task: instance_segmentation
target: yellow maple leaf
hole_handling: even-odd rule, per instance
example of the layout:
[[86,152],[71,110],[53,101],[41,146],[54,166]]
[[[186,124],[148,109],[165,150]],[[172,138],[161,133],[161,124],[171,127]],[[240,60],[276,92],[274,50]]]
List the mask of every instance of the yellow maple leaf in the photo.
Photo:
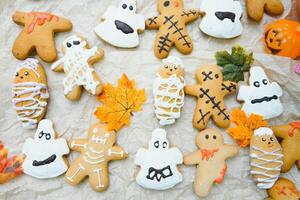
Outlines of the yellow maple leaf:
[[108,130],[113,131],[118,131],[122,126],[130,124],[130,117],[133,112],[142,111],[142,105],[146,100],[145,89],[137,90],[136,88],[134,80],[129,80],[125,73],[119,80],[117,87],[115,87],[109,83],[105,85],[102,94],[97,97],[98,100],[104,104],[98,107],[95,112],[95,116],[103,122],[108,123]]

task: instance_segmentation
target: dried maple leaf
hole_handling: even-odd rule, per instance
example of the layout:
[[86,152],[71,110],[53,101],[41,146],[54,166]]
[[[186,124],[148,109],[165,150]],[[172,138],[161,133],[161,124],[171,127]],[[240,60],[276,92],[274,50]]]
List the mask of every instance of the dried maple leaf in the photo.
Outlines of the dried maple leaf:
[[125,74],[119,79],[117,88],[113,86],[109,83],[105,85],[102,94],[97,97],[98,100],[104,104],[97,108],[95,112],[96,117],[102,121],[108,124],[108,130],[113,131],[111,130],[118,131],[122,126],[130,124],[130,117],[134,111],[135,112],[142,110],[142,105],[146,100],[145,91],[144,89],[138,90],[136,89],[134,80],[129,80]]

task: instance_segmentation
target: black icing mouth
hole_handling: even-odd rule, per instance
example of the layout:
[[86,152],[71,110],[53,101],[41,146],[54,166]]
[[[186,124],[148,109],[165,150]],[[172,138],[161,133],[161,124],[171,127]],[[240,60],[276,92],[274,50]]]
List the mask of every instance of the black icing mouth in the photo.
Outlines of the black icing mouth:
[[148,176],[147,174],[146,178],[152,180],[156,179],[159,183],[163,177],[163,179],[164,179],[169,177],[173,175],[172,171],[171,170],[170,166],[166,166],[168,167],[165,167],[161,169],[156,169],[152,167],[150,167],[148,171]]
[[121,31],[125,34],[129,34],[134,32],[134,30],[127,24],[121,21],[117,20],[115,20],[115,24],[117,29]]
[[253,104],[265,102],[269,102],[273,100],[277,100],[278,98],[278,96],[276,95],[274,95],[270,97],[264,97],[259,99],[255,99],[251,100],[252,105]]
[[[269,46],[267,40],[269,33],[270,32],[273,30],[270,30],[266,32],[265,35],[265,43],[267,47],[271,52],[273,55],[279,54],[278,53],[282,50],[278,50],[273,48]],[[279,41],[277,42],[280,42],[280,46],[281,44],[281,42]]]
[[56,155],[54,154],[52,155],[46,159],[41,161],[34,160],[32,164],[34,166],[40,166],[52,163],[53,162],[56,160]]
[[215,12],[215,16],[220,20],[222,21],[227,18],[228,20],[229,18],[232,22],[233,24],[235,21],[236,16],[235,13],[231,12],[225,12],[217,11],[219,12]]

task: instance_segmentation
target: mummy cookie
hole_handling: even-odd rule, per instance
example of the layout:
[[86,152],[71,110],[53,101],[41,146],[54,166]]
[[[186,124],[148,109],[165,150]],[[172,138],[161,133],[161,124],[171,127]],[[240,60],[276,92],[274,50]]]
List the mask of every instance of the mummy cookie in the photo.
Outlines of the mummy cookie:
[[208,35],[218,38],[223,38],[227,39],[236,37],[242,34],[243,28],[240,20],[243,12],[241,4],[239,1],[229,0],[222,0],[222,2],[219,0],[203,0],[200,9],[202,11],[206,13],[202,20],[199,27],[201,31]]
[[72,29],[72,23],[68,20],[64,18],[56,16],[52,14],[43,12],[28,12],[30,13],[16,11],[12,17],[13,21],[17,24],[24,26],[24,28],[15,41],[13,47],[12,52],[15,57],[22,60],[26,59],[35,50],[41,59],[46,62],[52,62],[56,59],[57,55],[55,46],[54,35],[57,32],[63,32],[68,31]]
[[283,165],[281,169],[281,171],[285,173],[289,171],[295,163],[300,171],[300,154],[299,150],[300,142],[300,121],[295,121],[285,125],[281,125],[273,126],[272,129],[274,132],[275,136],[282,139],[281,144],[283,151],[284,158],[283,159]]
[[270,15],[276,16],[277,15],[281,15],[284,11],[284,7],[281,1],[282,0],[246,0],[247,12],[248,16],[252,19],[256,21],[260,21],[262,18],[265,12]]
[[88,134],[88,139],[74,139],[70,141],[70,148],[81,153],[79,157],[72,163],[66,174],[65,179],[68,183],[72,185],[76,185],[83,181],[84,178],[88,176],[90,184],[93,190],[100,192],[104,191],[108,188],[109,184],[108,169],[108,162],[115,160],[122,160],[127,158],[128,154],[122,147],[114,145],[117,138],[116,133],[111,131],[107,131],[107,126],[101,123],[97,123],[89,127]]
[[185,86],[185,94],[194,96],[198,98],[195,112],[193,118],[193,126],[201,130],[205,129],[207,125],[209,119],[212,118],[216,125],[220,127],[225,128],[230,125],[230,120],[229,115],[225,106],[224,99],[225,96],[232,93],[236,91],[236,83],[229,81],[224,81],[222,72],[218,66],[206,66],[199,68],[196,72],[196,76],[197,84]]
[[285,178],[281,178],[283,177],[279,178],[273,187],[267,190],[269,197],[264,200],[299,200],[300,198],[300,193],[297,189],[295,184],[291,181]]
[[194,192],[200,197],[206,197],[210,192],[213,184],[219,184],[223,182],[227,169],[226,160],[238,154],[239,148],[236,146],[224,144],[224,139],[222,135],[219,131],[212,129],[207,129],[197,134],[196,140],[196,144],[199,150],[184,156],[184,165],[197,165],[197,169],[196,176],[194,182]]
[[263,116],[265,120],[266,119],[270,119],[279,116],[283,111],[283,107],[279,99],[282,95],[282,90],[279,85],[275,82],[270,83],[264,71],[261,67],[255,66],[256,67],[251,67],[250,71],[249,86],[241,86],[239,90],[237,99],[244,102],[242,109],[248,116],[252,113]]
[[38,122],[43,118],[46,113],[47,107],[47,103],[49,96],[47,86],[47,81],[46,74],[42,65],[35,59],[29,58],[17,66],[17,70],[16,71],[13,83],[12,96],[13,106],[17,113],[18,119],[22,122],[22,126],[29,129],[36,128]]
[[263,127],[262,128],[256,129],[251,139],[250,146],[250,161],[251,169],[250,173],[253,177],[253,178],[256,183],[258,188],[263,189],[268,189],[272,187],[277,180],[280,174],[280,170],[283,163],[282,161],[283,157],[282,151],[281,147],[273,133],[272,129]]
[[118,7],[112,6],[108,7],[107,11],[103,15],[100,23],[95,29],[96,34],[102,39],[108,43],[114,46],[124,48],[131,48],[139,46],[139,38],[138,33],[144,30],[145,28],[144,16],[136,14],[136,0],[121,0]]
[[68,168],[67,164],[63,156],[69,154],[69,148],[65,139],[63,138],[56,139],[55,136],[55,130],[54,132],[52,121],[47,119],[44,119],[39,122],[37,130],[34,139],[28,138],[25,142],[23,146],[22,152],[26,155],[23,165],[24,173],[39,179],[51,178],[56,177],[66,172]]
[[168,57],[170,51],[173,45],[183,54],[188,54],[192,52],[193,46],[192,41],[188,33],[186,28],[186,24],[190,23],[198,18],[201,13],[195,10],[184,10],[183,0],[158,0],[158,7],[159,15],[146,20],[146,27],[149,29],[159,29],[156,38],[154,45],[154,52],[155,56],[161,59]]
[[180,118],[181,108],[183,107],[184,103],[184,66],[180,58],[176,57],[169,56],[168,58],[163,60],[163,65],[161,66],[153,85],[154,104],[155,112],[156,116],[159,120],[160,125],[167,125],[175,123],[175,119]]
[[65,54],[64,57],[52,64],[51,69],[56,72],[65,72],[66,76],[63,81],[64,91],[65,96],[70,100],[77,100],[81,97],[82,87],[84,87],[91,95],[99,95],[102,91],[103,87],[100,79],[93,67],[92,64],[100,60],[104,55],[104,51],[95,47],[89,49],[87,41],[81,37],[76,35],[68,37],[63,43],[62,48],[63,53]]
[[135,164],[141,167],[138,173],[136,178],[136,182],[141,186],[148,189],[159,190],[165,190],[173,187],[184,179],[179,171],[177,165],[182,164],[183,160],[183,157],[179,149],[175,147],[171,147],[167,138],[167,134],[164,129],[156,128],[152,133],[152,137],[148,144],[148,148],[140,148],[137,153],[135,159]]

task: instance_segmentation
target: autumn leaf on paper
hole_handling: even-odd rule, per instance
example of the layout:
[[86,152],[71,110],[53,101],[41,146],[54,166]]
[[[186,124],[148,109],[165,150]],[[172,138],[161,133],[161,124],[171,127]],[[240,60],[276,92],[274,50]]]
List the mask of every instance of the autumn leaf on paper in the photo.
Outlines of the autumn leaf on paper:
[[142,111],[142,104],[146,101],[145,90],[143,89],[137,91],[134,80],[129,80],[124,73],[120,79],[119,79],[117,88],[113,86],[109,83],[104,86],[104,90],[101,95],[96,98],[104,104],[98,107],[95,112],[95,116],[103,122],[108,123],[108,130],[113,131],[111,130],[118,131],[122,126],[130,124],[130,116],[133,115],[133,112]]

